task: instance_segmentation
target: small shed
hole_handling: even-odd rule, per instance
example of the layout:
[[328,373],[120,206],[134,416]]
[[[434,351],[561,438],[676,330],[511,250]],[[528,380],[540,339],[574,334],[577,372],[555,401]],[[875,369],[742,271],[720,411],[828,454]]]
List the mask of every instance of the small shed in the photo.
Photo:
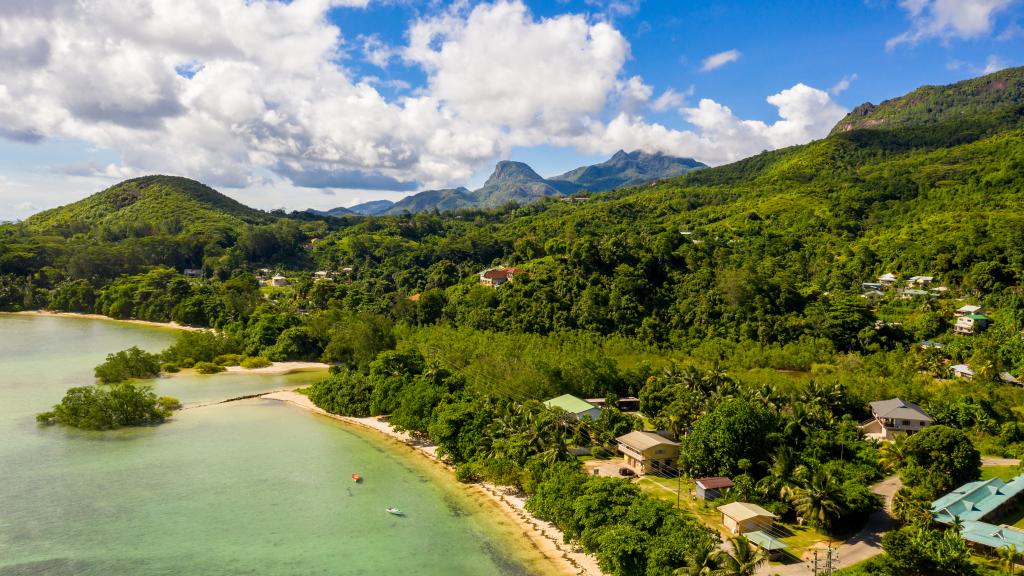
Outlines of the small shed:
[[717,510],[722,513],[722,522],[725,528],[733,534],[746,534],[752,532],[765,530],[772,527],[776,516],[771,512],[753,503],[733,502],[717,507]]
[[713,500],[721,497],[721,491],[725,489],[733,487],[733,482],[727,477],[718,476],[716,477],[710,477],[695,479],[696,493],[697,498],[701,500]]
[[559,408],[575,416],[577,420],[588,418],[595,421],[600,415],[600,408],[588,402],[569,394],[565,394],[548,400],[542,404],[550,408]]
[[752,544],[765,551],[771,560],[777,560],[781,557],[782,553],[789,545],[773,537],[765,531],[758,530],[744,535]]
[[1008,372],[1001,372],[999,375],[1000,380],[1005,383],[1010,384],[1017,385],[1021,385],[1021,383],[1018,378],[1017,378]]
[[951,370],[954,376],[958,378],[971,379],[974,377],[975,373],[968,365],[964,364],[958,364],[951,367]]

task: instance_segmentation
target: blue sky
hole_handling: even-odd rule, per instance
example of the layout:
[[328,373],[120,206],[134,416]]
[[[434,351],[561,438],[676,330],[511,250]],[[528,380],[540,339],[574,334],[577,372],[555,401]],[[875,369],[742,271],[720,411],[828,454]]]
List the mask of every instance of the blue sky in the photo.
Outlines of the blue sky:
[[898,96],[924,84],[946,84],[1024,62],[1024,2],[1011,0],[874,0],[839,2],[678,2],[643,0],[564,0],[484,3],[351,0],[296,0],[292,3],[188,0],[142,0],[130,11],[114,0],[44,0],[33,11],[0,6],[0,21],[7,31],[0,44],[0,219],[24,217],[35,211],[75,200],[130,176],[159,172],[194,177],[257,207],[325,208],[378,198],[396,199],[419,188],[480,185],[498,159],[524,160],[545,176],[605,159],[618,148],[660,151],[720,164],[766,149],[820,138],[850,107]]

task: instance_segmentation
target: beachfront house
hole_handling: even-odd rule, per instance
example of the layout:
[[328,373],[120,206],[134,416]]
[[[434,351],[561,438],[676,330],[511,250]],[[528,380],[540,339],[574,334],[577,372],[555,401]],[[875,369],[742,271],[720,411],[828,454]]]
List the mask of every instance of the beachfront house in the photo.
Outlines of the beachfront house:
[[860,425],[866,437],[881,440],[891,440],[895,434],[901,433],[911,434],[920,430],[929,425],[933,420],[919,405],[904,401],[898,398],[887,399],[870,403],[873,418]]
[[559,408],[572,415],[578,420],[585,418],[596,420],[600,415],[600,408],[584,400],[569,394],[565,394],[545,401],[544,405],[549,408]]
[[679,444],[659,434],[645,431],[634,431],[616,438],[618,449],[623,455],[625,464],[640,475],[662,471],[674,471],[680,454]]
[[511,268],[500,267],[498,268],[493,268],[482,271],[479,275],[479,279],[480,285],[492,288],[496,288],[506,283],[514,280],[515,275],[520,274],[521,270],[513,267]]
[[975,373],[968,365],[964,364],[957,364],[950,367],[954,377],[958,378],[969,379],[973,379]]
[[742,534],[770,530],[776,517],[773,513],[753,503],[737,502],[732,502],[716,508],[722,515],[722,524],[731,534]]
[[982,314],[976,313],[972,313],[957,317],[954,327],[954,332],[963,335],[971,335],[979,333],[986,329],[991,319]]
[[714,500],[720,498],[723,490],[733,487],[733,483],[730,478],[718,476],[714,477],[699,478],[694,481],[696,489],[695,491],[697,499],[702,500]]

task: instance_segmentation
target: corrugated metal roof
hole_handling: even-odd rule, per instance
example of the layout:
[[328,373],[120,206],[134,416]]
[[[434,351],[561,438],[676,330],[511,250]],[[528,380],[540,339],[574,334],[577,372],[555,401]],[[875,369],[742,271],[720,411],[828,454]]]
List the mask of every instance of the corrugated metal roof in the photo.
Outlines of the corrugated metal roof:
[[772,537],[764,531],[755,531],[744,534],[747,539],[759,547],[767,551],[774,551],[783,550],[789,546],[785,543]]
[[945,495],[931,504],[931,510],[937,522],[952,524],[956,518],[965,521],[973,521],[977,522],[995,511],[1024,490],[1024,475],[1020,475],[1008,482],[996,478],[968,483]]
[[758,517],[768,517],[775,518],[776,516],[771,512],[753,503],[734,502],[717,507],[716,508],[725,515],[739,522]]
[[964,522],[961,534],[965,540],[996,548],[1015,546],[1019,550],[1024,549],[1024,532],[1007,527],[1002,527],[982,522],[972,522]]
[[545,401],[544,405],[548,407],[555,407],[560,408],[572,414],[579,414],[584,413],[595,408],[595,406],[579,398],[569,394],[567,394]]
[[872,402],[870,404],[872,411],[876,416],[884,418],[901,419],[910,419],[931,422],[932,418],[917,404],[906,402],[898,398]]

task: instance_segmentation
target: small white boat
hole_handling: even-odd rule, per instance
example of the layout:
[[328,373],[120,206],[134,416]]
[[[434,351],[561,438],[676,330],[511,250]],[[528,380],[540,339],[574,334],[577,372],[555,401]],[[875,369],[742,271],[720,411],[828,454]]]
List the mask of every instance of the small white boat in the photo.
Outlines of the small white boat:
[[385,509],[389,513],[393,515],[400,516],[404,516],[405,514],[400,510],[394,507],[389,507]]

